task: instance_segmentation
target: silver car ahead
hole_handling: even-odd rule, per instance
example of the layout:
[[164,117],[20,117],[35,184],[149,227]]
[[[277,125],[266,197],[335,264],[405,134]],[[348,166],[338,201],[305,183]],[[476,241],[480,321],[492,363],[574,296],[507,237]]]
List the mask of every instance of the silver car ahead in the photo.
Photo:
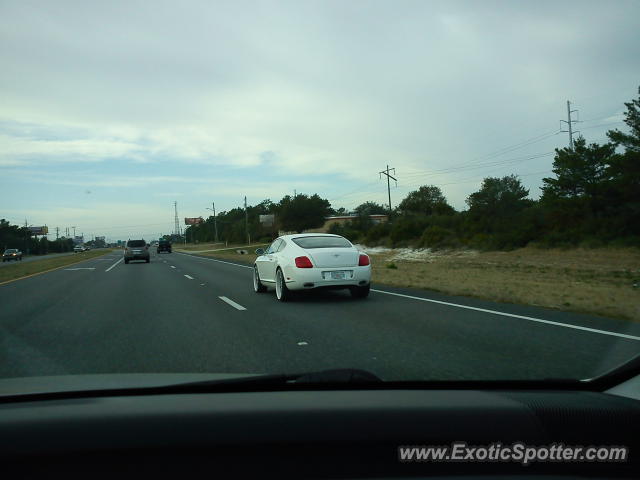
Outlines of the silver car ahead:
[[144,239],[139,240],[128,240],[124,252],[124,261],[126,265],[132,260],[143,260],[147,263],[151,262],[150,261],[150,255],[147,243]]

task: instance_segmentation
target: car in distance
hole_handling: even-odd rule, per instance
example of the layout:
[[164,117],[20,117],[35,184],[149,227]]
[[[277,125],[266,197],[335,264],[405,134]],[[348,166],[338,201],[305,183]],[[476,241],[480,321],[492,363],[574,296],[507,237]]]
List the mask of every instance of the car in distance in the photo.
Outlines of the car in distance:
[[21,251],[17,249],[6,249],[3,254],[2,257],[2,261],[5,262],[13,260],[18,261],[18,260],[22,260],[23,255]]
[[170,253],[172,253],[172,248],[171,244],[169,240],[160,240],[157,244],[157,253],[165,252]]
[[291,291],[318,289],[349,289],[353,297],[365,298],[369,295],[371,280],[371,268],[369,256],[360,251],[344,237],[338,235],[314,233],[287,235],[277,238],[266,250],[256,249],[257,258],[253,270],[253,281],[254,291],[258,293],[266,292],[267,287],[275,287],[277,300],[286,301],[290,298]]
[[142,240],[128,240],[124,252],[124,263],[127,264],[132,260],[143,260],[147,263],[151,262],[150,261],[150,255],[148,245],[145,240],[141,239]]
[[73,250],[76,254],[77,253],[85,251],[85,247],[82,245],[76,245]]

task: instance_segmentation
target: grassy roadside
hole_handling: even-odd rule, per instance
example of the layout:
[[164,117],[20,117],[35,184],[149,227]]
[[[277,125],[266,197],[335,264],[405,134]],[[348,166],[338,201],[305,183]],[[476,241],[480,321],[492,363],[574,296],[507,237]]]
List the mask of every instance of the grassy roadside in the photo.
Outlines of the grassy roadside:
[[[632,286],[640,281],[640,250],[629,248],[573,249],[538,249],[529,247],[508,252],[449,251],[432,252],[409,259],[399,250],[371,254],[374,283],[436,291],[448,294],[466,296],[502,302],[537,306],[623,319],[640,321],[640,288]],[[199,255],[242,263],[252,264],[256,257],[253,251],[259,246],[252,246],[247,255],[236,253],[236,247],[222,251],[203,253]]]
[[547,307],[567,311],[595,314],[607,317],[640,321],[640,289],[632,285],[640,280],[640,250],[631,248],[573,249],[568,250],[524,248],[508,252],[476,252],[466,251],[436,252],[419,260],[404,260],[395,251],[372,255],[373,277],[375,282],[398,286],[428,289],[450,294],[467,296],[503,302]]
[[11,281],[71,265],[83,261],[94,258],[113,252],[109,249],[100,249],[71,255],[33,261],[25,263],[15,262],[0,269],[0,284]]

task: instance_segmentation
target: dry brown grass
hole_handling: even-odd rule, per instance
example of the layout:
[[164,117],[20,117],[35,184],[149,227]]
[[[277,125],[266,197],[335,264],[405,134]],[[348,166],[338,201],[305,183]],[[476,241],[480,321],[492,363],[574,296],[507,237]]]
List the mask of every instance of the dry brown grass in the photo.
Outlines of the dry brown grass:
[[508,252],[486,252],[461,255],[457,251],[420,261],[393,261],[397,269],[386,268],[394,254],[390,252],[372,256],[374,282],[398,286],[423,288],[451,294],[477,297],[497,301],[540,306],[634,320],[640,320],[640,289],[633,287],[633,283],[640,281],[640,249],[597,249],[550,250],[530,248],[526,248]]

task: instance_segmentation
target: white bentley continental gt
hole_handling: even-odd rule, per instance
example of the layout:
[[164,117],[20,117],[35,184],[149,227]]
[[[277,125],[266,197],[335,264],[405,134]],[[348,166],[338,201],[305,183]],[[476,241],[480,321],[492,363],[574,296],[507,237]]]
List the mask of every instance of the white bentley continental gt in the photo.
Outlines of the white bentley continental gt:
[[259,248],[255,251],[258,256],[254,264],[253,283],[255,292],[260,293],[267,291],[267,287],[275,287],[277,300],[288,301],[291,291],[325,288],[330,289],[348,289],[355,298],[366,298],[370,292],[371,272],[370,258],[360,251],[345,238],[338,235],[311,233],[302,234],[285,235],[278,238],[265,250]]

